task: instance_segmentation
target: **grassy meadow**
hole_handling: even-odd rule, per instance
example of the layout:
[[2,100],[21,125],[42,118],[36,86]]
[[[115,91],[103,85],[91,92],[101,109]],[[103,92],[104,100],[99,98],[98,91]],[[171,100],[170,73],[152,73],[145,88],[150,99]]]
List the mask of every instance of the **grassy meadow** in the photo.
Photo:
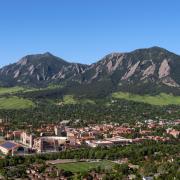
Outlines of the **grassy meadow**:
[[0,87],[0,95],[6,94],[10,94],[17,93],[18,92],[26,90],[22,87],[15,86],[17,87]]
[[[28,108],[34,106],[34,104],[31,100],[20,98],[15,95],[17,93],[24,92],[22,93],[33,91],[39,91],[43,90],[61,88],[58,86],[52,86],[45,88],[38,89],[34,88],[29,88],[21,87],[15,86],[17,87],[12,87],[8,88],[4,87],[0,87],[0,109],[17,109]],[[174,96],[170,94],[162,93],[158,95],[154,96],[150,95],[143,95],[133,94],[125,92],[114,92],[116,93],[112,93],[111,97],[115,99],[124,99],[130,101],[140,102],[149,104],[154,105],[162,106],[167,105],[180,105],[180,96]],[[96,100],[85,98],[78,98],[73,95],[65,95],[64,94],[63,99],[59,100],[56,104],[60,105],[77,104],[96,104]],[[111,105],[111,104],[110,100],[104,102],[107,106]],[[56,102],[52,102],[50,103],[54,103]],[[9,96],[4,96],[7,95]]]
[[0,100],[0,109],[22,109],[29,108],[34,106],[34,103],[30,100],[17,97],[15,96],[11,96],[13,97],[1,97]]
[[160,94],[155,96],[147,95],[139,95],[123,92],[116,92],[112,94],[112,97],[116,99],[123,99],[132,101],[141,102],[153,105],[157,105],[161,106],[166,105],[180,105],[180,96],[174,96],[169,94],[163,93]]
[[80,99],[76,98],[72,95],[65,95],[63,98],[63,99],[62,103],[65,104],[95,104],[95,101],[91,99],[86,98]]
[[66,104],[77,104],[77,100],[75,99],[73,95],[65,95],[63,98],[63,103]]

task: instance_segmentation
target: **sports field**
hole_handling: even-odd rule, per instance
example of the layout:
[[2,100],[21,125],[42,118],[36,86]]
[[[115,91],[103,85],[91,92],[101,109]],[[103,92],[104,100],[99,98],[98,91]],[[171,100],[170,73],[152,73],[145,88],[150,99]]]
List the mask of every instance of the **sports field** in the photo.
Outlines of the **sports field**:
[[114,164],[113,162],[105,160],[97,162],[79,162],[71,163],[57,164],[56,166],[61,169],[63,169],[67,171],[76,172],[85,172],[91,169],[96,168],[99,166],[102,168],[109,169],[111,169]]

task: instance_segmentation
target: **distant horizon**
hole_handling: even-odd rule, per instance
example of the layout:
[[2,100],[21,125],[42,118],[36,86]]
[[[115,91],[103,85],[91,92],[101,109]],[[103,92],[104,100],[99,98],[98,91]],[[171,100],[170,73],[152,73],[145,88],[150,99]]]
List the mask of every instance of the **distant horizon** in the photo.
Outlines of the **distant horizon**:
[[69,0],[37,0],[26,1],[22,0],[2,0],[0,6],[0,37],[1,41],[0,48],[0,67],[17,62],[21,58],[29,54],[36,54],[49,52],[69,62],[75,62],[85,64],[91,64],[97,61],[106,55],[115,52],[129,52],[137,49],[158,46],[166,49],[180,55],[180,45],[179,47],[180,38],[179,34],[180,30],[180,20],[179,22],[180,13],[179,9],[180,5],[180,0],[153,0],[149,1],[139,0],[114,0],[110,1],[106,0],[75,0],[77,1]]

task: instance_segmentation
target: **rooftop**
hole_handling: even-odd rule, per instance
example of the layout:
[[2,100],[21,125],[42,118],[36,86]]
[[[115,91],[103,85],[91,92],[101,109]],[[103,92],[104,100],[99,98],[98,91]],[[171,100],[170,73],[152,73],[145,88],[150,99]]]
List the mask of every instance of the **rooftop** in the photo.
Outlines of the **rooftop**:
[[0,145],[0,147],[2,147],[6,149],[12,149],[18,146],[18,144],[8,141],[6,142],[4,142],[4,143]]

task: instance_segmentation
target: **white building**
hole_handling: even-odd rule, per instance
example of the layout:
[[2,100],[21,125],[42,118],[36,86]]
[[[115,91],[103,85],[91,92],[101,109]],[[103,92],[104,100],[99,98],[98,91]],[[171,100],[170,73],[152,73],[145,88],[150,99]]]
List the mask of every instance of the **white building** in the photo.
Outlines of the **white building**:
[[37,152],[55,151],[58,151],[61,147],[63,145],[67,143],[68,142],[67,137],[62,137],[52,136],[49,136],[45,137],[41,137],[34,139],[34,143],[33,148],[37,150]]

